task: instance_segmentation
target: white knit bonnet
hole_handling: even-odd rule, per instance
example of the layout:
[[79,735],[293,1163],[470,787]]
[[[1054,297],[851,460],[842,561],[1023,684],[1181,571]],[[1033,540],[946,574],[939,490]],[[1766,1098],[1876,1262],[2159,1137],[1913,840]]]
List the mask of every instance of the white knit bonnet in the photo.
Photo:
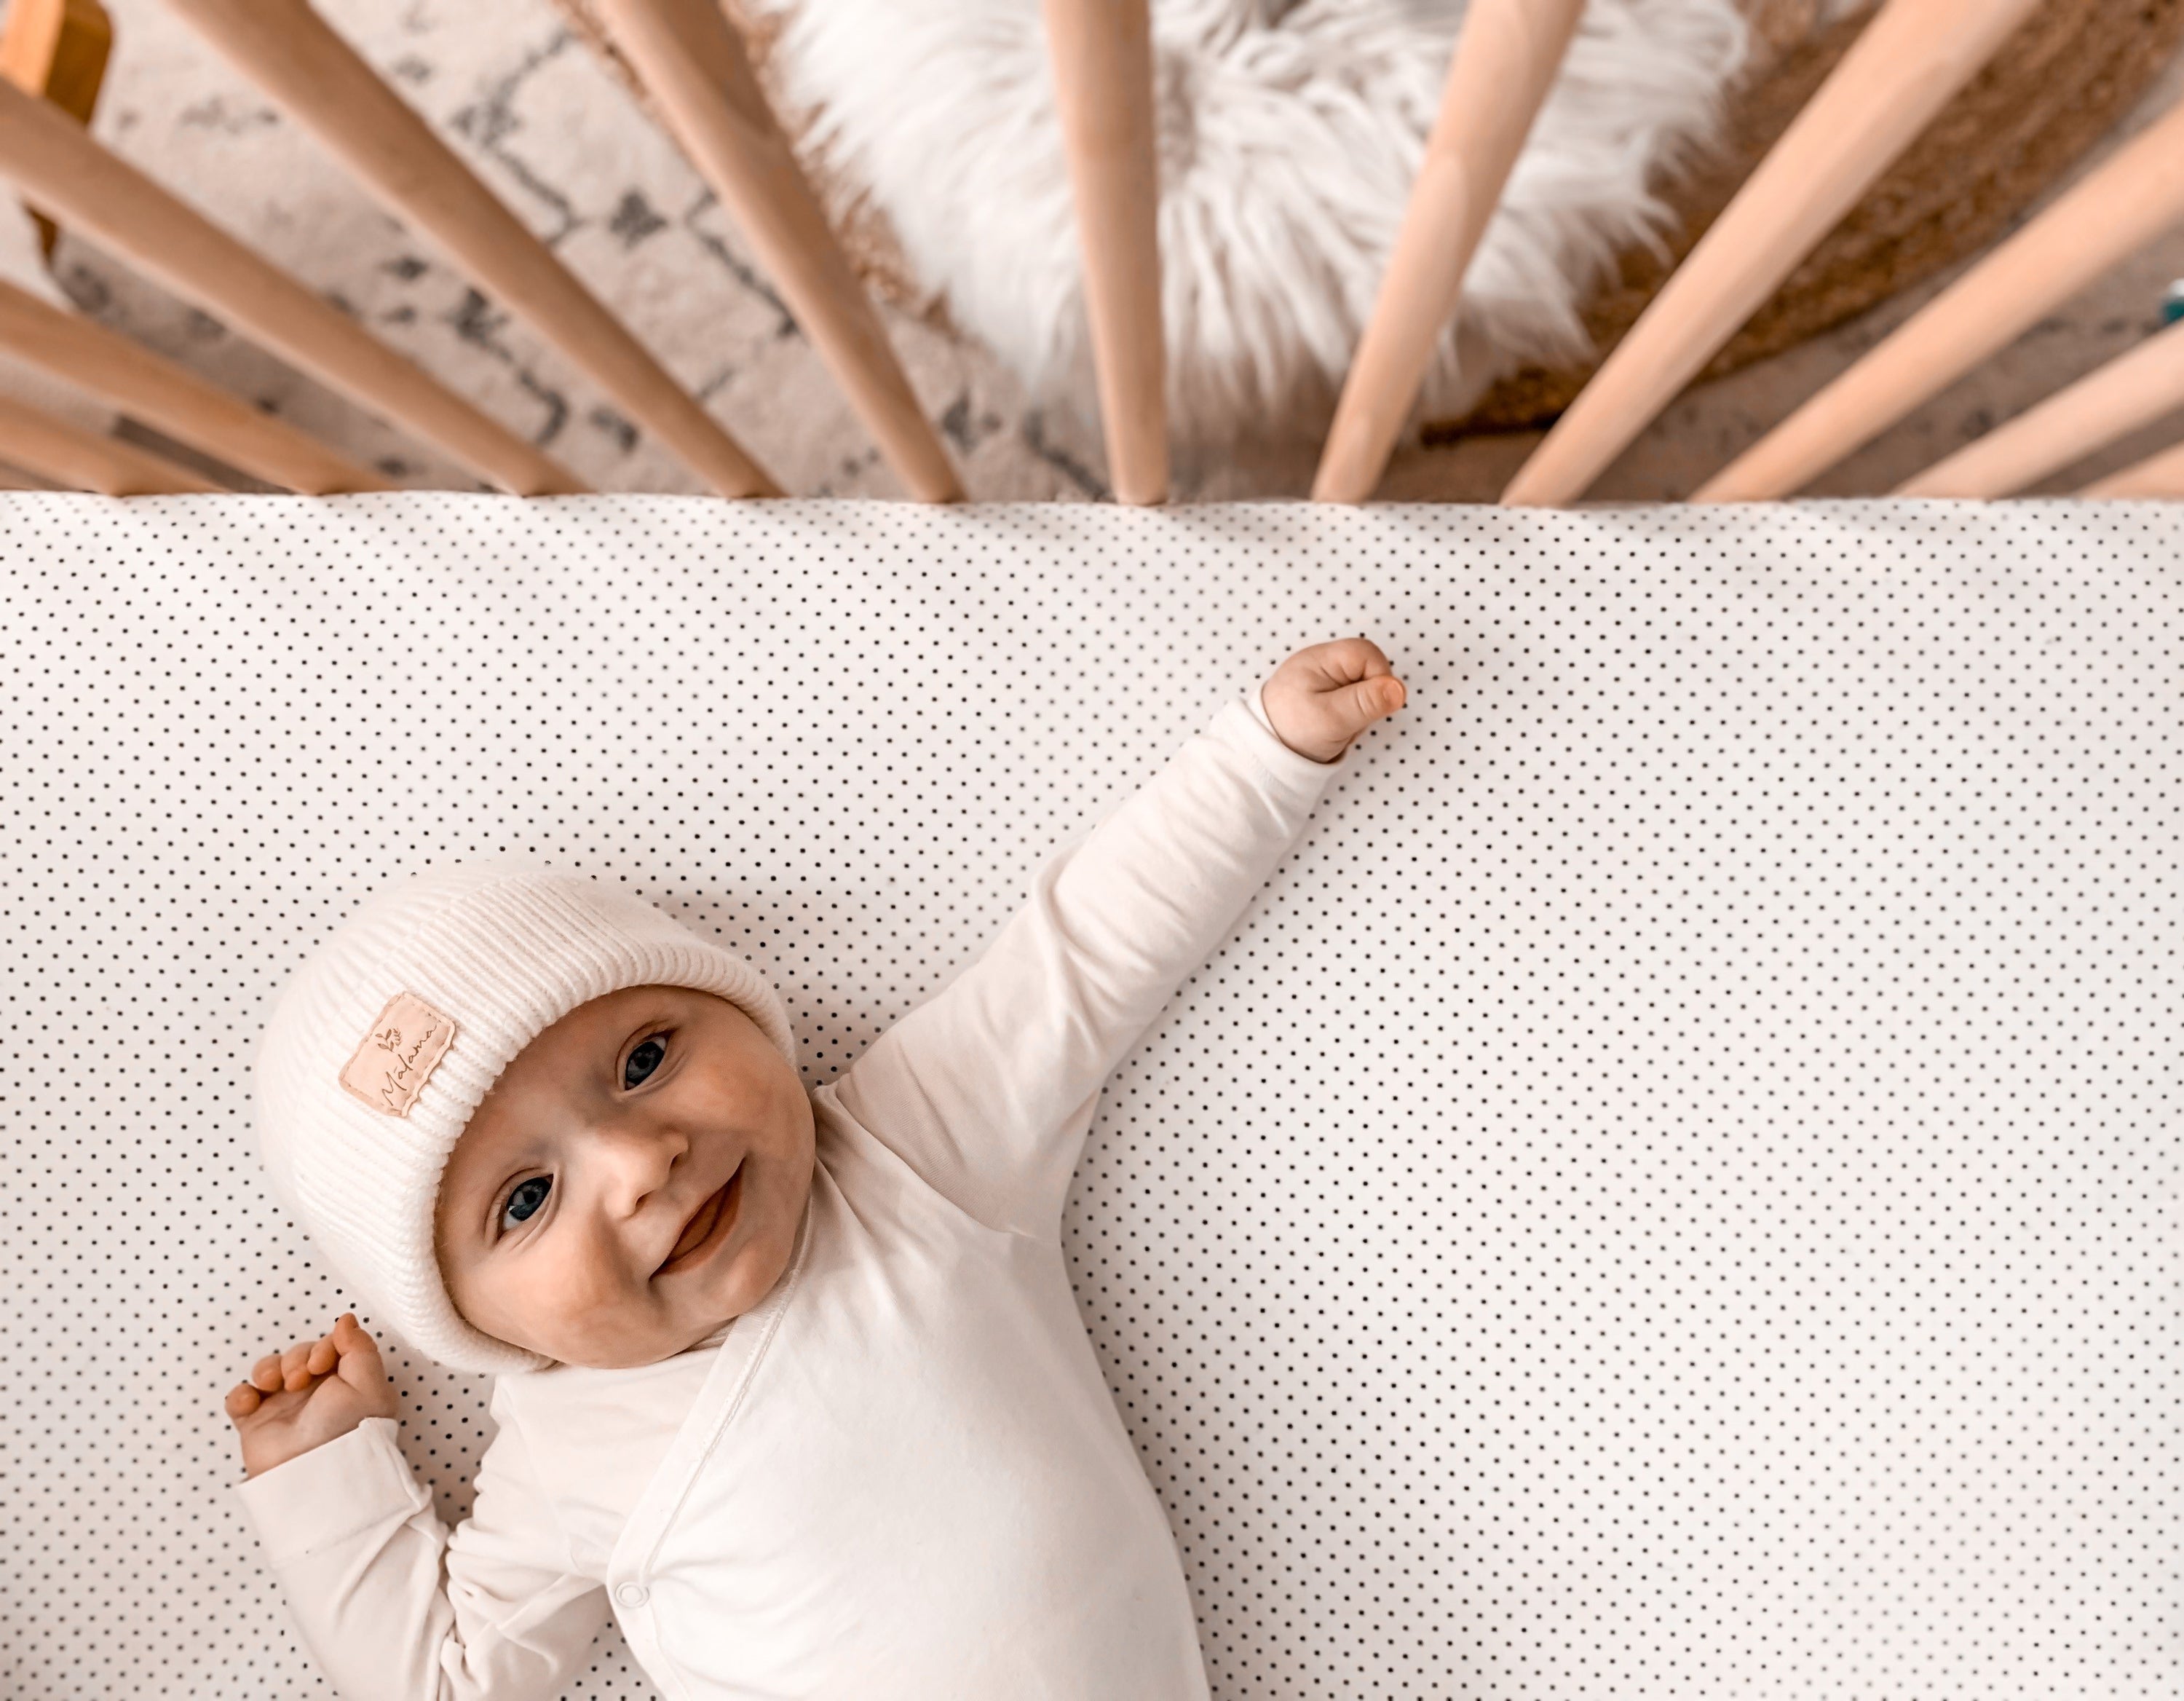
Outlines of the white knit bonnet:
[[512,858],[436,868],[374,896],[311,954],[279,995],[255,1062],[254,1085],[262,1155],[276,1196],[296,1215],[367,1311],[442,1364],[493,1373],[537,1368],[549,1361],[476,1330],[458,1313],[446,1290],[434,1250],[434,1211],[442,1170],[470,1118],[500,1073],[537,1035],[582,1003],[631,986],[660,984],[712,992],[742,1008],[794,1065],[795,1043],[784,1005],[751,964],[611,884]]

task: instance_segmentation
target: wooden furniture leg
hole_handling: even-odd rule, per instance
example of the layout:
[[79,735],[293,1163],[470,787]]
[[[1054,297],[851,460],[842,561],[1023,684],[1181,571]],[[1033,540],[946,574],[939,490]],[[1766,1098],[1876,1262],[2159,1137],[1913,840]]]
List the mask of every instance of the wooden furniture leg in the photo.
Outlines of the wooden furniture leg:
[[[83,125],[90,122],[112,45],[113,25],[98,0],[11,0],[0,35],[0,76],[28,93],[42,97]],[[44,214],[31,209],[44,256],[52,258],[58,228]]]
[[2032,9],[2036,0],[1889,0],[1505,490],[1504,504],[1555,505],[1576,499],[1738,329]]
[[780,494],[778,488],[726,431],[661,368],[638,340],[460,161],[426,123],[303,0],[168,0],[211,42],[344,161],[394,215],[431,235],[486,290],[533,324],[615,399],[629,416],[655,434],[722,495],[735,497]]
[[1709,501],[1764,499],[1791,494],[2020,335],[2042,315],[2184,217],[2184,105],[2178,106],[2114,153],[1699,489],[1694,499]]
[[1416,399],[1435,343],[1457,305],[1463,276],[1569,44],[1584,0],[1474,0],[1463,22],[1437,114],[1373,310],[1347,376],[1312,488],[1314,500],[1355,503],[1368,499],[1383,476],[1397,437]]
[[0,459],[67,488],[116,495],[209,492],[219,488],[192,472],[118,438],[96,434],[36,408],[0,396]]
[[1892,494],[1908,497],[1986,499],[2009,495],[2184,404],[2184,323],[2154,336],[1899,485]]
[[115,407],[240,470],[291,490],[309,494],[392,488],[390,482],[320,444],[295,427],[235,398],[184,368],[86,319],[60,309],[0,280],[0,348],[98,396]]
[[27,196],[137,266],[164,286],[283,355],[294,365],[366,407],[405,426],[504,488],[521,495],[575,492],[585,487],[556,463],[388,349],[339,310],[213,225],[94,142],[81,126],[41,100],[0,81],[0,175],[12,178]]
[[2184,498],[2184,443],[2156,454],[2114,474],[2087,485],[2075,494],[2084,498]]
[[956,474],[898,362],[872,305],[827,222],[760,89],[738,36],[714,0],[600,0],[599,20],[661,110],[676,140],[735,219],[794,314],[909,492],[919,500],[950,501],[963,495]]
[[1168,494],[1165,358],[1157,226],[1159,193],[1148,0],[1045,0],[1043,13],[1075,204],[1085,296],[1110,476],[1119,500],[1141,505],[1165,502]]

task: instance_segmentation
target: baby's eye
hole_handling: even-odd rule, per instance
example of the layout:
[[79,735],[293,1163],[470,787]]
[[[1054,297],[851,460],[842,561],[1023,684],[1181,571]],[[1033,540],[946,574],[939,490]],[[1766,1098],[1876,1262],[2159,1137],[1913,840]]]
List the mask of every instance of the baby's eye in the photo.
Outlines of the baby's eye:
[[534,1214],[545,1202],[552,1185],[551,1177],[541,1175],[531,1178],[518,1185],[510,1195],[503,1213],[501,1226],[504,1230],[511,1230]]
[[644,1040],[632,1051],[625,1064],[624,1080],[626,1089],[637,1087],[656,1070],[665,1056],[666,1035],[656,1035]]

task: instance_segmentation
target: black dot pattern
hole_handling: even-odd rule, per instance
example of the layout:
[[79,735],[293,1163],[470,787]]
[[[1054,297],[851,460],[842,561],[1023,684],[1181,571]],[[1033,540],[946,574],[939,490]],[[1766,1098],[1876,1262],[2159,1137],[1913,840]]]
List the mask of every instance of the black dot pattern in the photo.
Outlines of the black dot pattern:
[[[1363,739],[1293,853],[1110,1084],[1078,1175],[1067,1240],[1082,1312],[1182,1550],[1218,1697],[2174,1696],[2184,1411],[2177,1283],[2181,509],[2148,505],[1817,505],[1715,510],[988,509],[402,495],[331,500],[0,498],[5,1157],[0,1166],[0,1689],[19,1697],[324,1695],[226,1489],[240,1469],[219,1401],[254,1357],[327,1325],[346,1296],[266,1192],[255,1159],[247,1067],[271,992],[360,895],[428,863],[518,850],[621,884],[755,959],[787,997],[815,1085],[957,971],[1013,911],[1042,858],[1152,775],[1184,738],[1301,644],[1368,632],[1411,684],[1411,707]],[[407,1455],[456,1516],[487,1430],[482,1385],[396,1352]],[[651,1693],[610,1633],[571,1694]]]

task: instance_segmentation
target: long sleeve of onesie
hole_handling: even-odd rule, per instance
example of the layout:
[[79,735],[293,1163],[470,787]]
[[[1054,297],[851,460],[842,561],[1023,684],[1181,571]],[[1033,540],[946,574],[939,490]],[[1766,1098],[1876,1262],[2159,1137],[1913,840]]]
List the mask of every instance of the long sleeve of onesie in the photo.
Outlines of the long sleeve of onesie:
[[989,1226],[1052,1240],[1101,1085],[1183,980],[1206,960],[1295,839],[1340,761],[1322,764],[1290,750],[1273,733],[1255,695],[1228,705],[1145,786],[1110,812],[1089,835],[1055,853],[1036,873],[1027,903],[957,979],[882,1034],[832,1088],[843,1108],[915,1168],[932,1186]]
[[531,1472],[527,1451],[497,1396],[493,1408],[503,1426],[480,1464],[473,1512],[449,1534],[395,1443],[393,1419],[368,1419],[357,1430],[239,1484],[236,1492],[256,1529],[309,1650],[343,1701],[549,1701],[560,1691],[609,1615],[603,1589],[567,1565],[567,1546]]

